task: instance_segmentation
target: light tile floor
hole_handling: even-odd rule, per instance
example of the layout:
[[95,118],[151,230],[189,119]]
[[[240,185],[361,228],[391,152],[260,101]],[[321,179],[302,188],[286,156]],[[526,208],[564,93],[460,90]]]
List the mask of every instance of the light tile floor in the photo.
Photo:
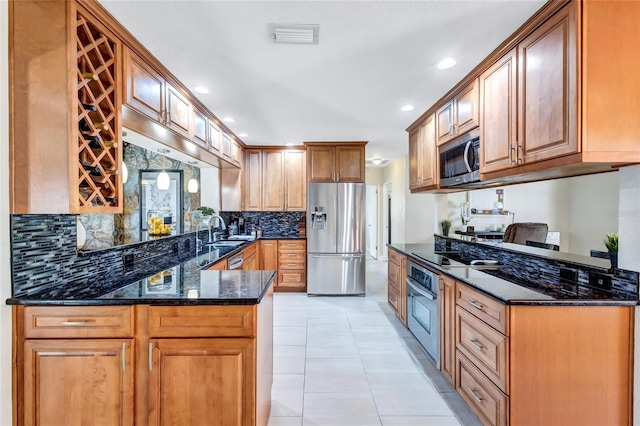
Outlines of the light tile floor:
[[479,425],[478,421],[423,352],[411,334],[400,323],[386,303],[386,286],[387,262],[367,259],[367,297],[309,297],[305,294],[289,293],[276,293],[274,304],[274,382],[272,390],[272,408],[269,426],[418,426]]

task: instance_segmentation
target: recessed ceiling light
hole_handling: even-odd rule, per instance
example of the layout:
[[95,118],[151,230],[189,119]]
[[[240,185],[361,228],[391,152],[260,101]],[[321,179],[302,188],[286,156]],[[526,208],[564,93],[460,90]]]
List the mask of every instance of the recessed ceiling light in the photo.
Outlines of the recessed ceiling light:
[[248,134],[246,133],[239,133],[238,136],[241,137],[248,137]]
[[401,108],[401,111],[406,112],[414,110],[414,106],[410,105],[406,105]]
[[446,57],[436,62],[435,67],[438,69],[447,69],[451,68],[456,65],[457,61],[456,58],[452,57]]
[[224,117],[222,120],[222,121],[230,123],[235,122],[235,119],[231,117]]
[[284,144],[287,146],[294,146],[294,143],[289,142],[289,143]]
[[193,88],[194,92],[201,94],[206,94],[210,93],[209,89],[203,86],[197,86]]
[[374,158],[371,160],[372,164],[376,165],[380,165],[382,163],[382,159],[378,158]]

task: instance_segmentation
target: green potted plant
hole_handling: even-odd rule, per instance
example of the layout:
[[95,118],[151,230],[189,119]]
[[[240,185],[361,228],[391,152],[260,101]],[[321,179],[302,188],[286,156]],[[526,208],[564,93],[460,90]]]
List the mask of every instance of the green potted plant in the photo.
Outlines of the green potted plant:
[[448,236],[449,231],[452,223],[449,219],[444,219],[440,221],[440,225],[442,230],[442,235],[447,236]]
[[612,269],[618,268],[618,248],[619,238],[617,233],[607,233],[603,241],[604,244],[609,254]]

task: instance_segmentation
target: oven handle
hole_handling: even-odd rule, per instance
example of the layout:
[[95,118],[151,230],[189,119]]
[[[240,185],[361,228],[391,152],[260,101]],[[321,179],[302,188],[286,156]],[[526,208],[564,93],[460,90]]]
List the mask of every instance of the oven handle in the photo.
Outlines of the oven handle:
[[416,281],[409,277],[406,277],[406,281],[409,286],[416,292],[421,295],[431,300],[437,300],[437,295],[429,293],[421,289],[414,284],[415,282]]

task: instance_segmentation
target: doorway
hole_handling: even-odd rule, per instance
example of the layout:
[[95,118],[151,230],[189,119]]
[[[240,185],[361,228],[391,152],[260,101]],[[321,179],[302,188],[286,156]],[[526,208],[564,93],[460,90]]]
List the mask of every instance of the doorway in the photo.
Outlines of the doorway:
[[391,212],[391,208],[392,186],[391,182],[385,182],[383,186],[383,229],[384,227],[383,236],[383,245],[381,255],[384,259],[387,259],[387,244],[391,243],[392,239]]
[[367,251],[370,257],[374,259],[378,259],[378,189],[377,185],[366,185],[366,212],[367,236],[366,234],[367,242]]

